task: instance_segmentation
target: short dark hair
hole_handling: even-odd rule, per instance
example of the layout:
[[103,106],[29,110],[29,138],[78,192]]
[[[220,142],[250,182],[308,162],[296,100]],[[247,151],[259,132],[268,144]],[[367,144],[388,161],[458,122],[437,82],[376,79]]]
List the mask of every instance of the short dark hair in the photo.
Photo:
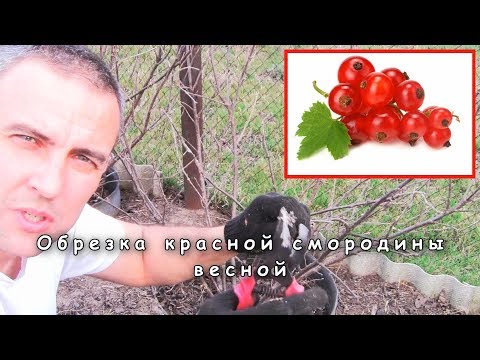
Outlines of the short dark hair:
[[103,60],[95,53],[86,46],[76,45],[2,45],[0,48],[0,74],[21,61],[27,58],[36,57],[45,61],[61,70],[79,75],[85,78],[98,88],[116,96],[120,111],[120,130],[124,122],[123,118],[124,102],[122,92],[119,83]]

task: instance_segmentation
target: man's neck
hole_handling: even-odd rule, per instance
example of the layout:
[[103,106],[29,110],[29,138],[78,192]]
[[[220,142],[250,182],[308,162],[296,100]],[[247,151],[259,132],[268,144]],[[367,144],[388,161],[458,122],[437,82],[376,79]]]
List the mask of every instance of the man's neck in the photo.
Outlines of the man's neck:
[[18,275],[21,269],[22,259],[20,256],[13,255],[2,251],[0,251],[0,272],[12,279],[15,279]]

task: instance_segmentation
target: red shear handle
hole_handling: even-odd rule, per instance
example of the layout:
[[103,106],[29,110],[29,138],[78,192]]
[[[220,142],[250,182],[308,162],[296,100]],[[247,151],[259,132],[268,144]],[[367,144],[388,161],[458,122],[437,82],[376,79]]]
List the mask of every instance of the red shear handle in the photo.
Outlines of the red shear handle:
[[304,286],[300,285],[296,280],[294,277],[291,283],[287,289],[286,288],[285,295],[288,297],[295,294],[299,294],[304,292]]
[[256,282],[253,276],[242,279],[234,288],[234,292],[237,296],[238,300],[237,310],[242,310],[254,306],[255,302],[252,292],[256,284]]

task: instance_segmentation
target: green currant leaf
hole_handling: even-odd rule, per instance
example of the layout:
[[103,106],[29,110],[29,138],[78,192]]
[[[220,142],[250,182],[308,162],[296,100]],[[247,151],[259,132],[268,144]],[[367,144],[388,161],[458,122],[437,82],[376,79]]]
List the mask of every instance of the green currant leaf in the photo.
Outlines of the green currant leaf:
[[336,160],[342,158],[348,154],[349,146],[351,144],[350,139],[347,128],[342,122],[338,121],[334,121],[331,125],[327,142],[327,147],[332,156]]
[[318,128],[319,123],[319,119],[331,119],[331,114],[329,108],[325,104],[320,102],[315,102],[311,107],[311,108],[302,115],[302,122],[299,124],[298,129],[295,135],[300,136],[307,136],[311,134],[312,129],[314,130]]
[[299,160],[307,158],[313,155],[319,151],[327,147],[333,158],[337,160],[347,155],[350,143],[350,138],[346,127],[343,123],[332,118],[331,113],[327,105],[320,102],[315,102],[302,116],[302,121],[299,125],[296,134],[298,136],[304,136],[297,154]]
[[313,129],[314,136],[308,136],[303,139],[300,146],[297,156],[299,160],[307,158],[313,155],[324,148],[327,143],[327,137],[328,133],[325,128],[319,128],[314,130]]

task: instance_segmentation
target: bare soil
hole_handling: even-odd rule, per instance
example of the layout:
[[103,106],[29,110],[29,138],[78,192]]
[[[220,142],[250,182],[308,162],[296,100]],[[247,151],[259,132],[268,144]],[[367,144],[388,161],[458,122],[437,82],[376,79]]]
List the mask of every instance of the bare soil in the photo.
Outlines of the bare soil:
[[[139,288],[120,285],[86,276],[82,276],[60,282],[57,299],[58,314],[83,314],[194,315],[203,301],[222,288],[222,284],[212,278],[193,279],[173,286],[154,286]],[[339,299],[336,315],[383,315],[464,314],[449,305],[443,294],[435,298],[427,298],[415,289],[413,285],[405,282],[395,283],[387,283],[376,275],[360,277],[352,275],[342,264],[336,264],[329,268],[335,276],[339,292]],[[164,213],[165,225],[206,226],[205,210],[188,210],[184,208],[181,199],[177,194],[167,194],[167,199],[152,199],[162,215]],[[139,222],[152,223],[152,217],[139,197],[129,193],[122,194],[122,212],[116,217],[130,222],[133,215]],[[221,225],[228,217],[214,210],[209,210],[212,225]]]
[[404,281],[397,283],[387,283],[379,275],[370,275],[361,277],[352,275],[344,265],[338,264],[329,269],[334,273],[343,281],[337,281],[337,285],[339,290],[339,301],[336,313],[341,314],[376,315],[439,315],[466,314],[454,308],[449,303],[443,293],[434,298],[429,298],[420,293],[412,284]]

